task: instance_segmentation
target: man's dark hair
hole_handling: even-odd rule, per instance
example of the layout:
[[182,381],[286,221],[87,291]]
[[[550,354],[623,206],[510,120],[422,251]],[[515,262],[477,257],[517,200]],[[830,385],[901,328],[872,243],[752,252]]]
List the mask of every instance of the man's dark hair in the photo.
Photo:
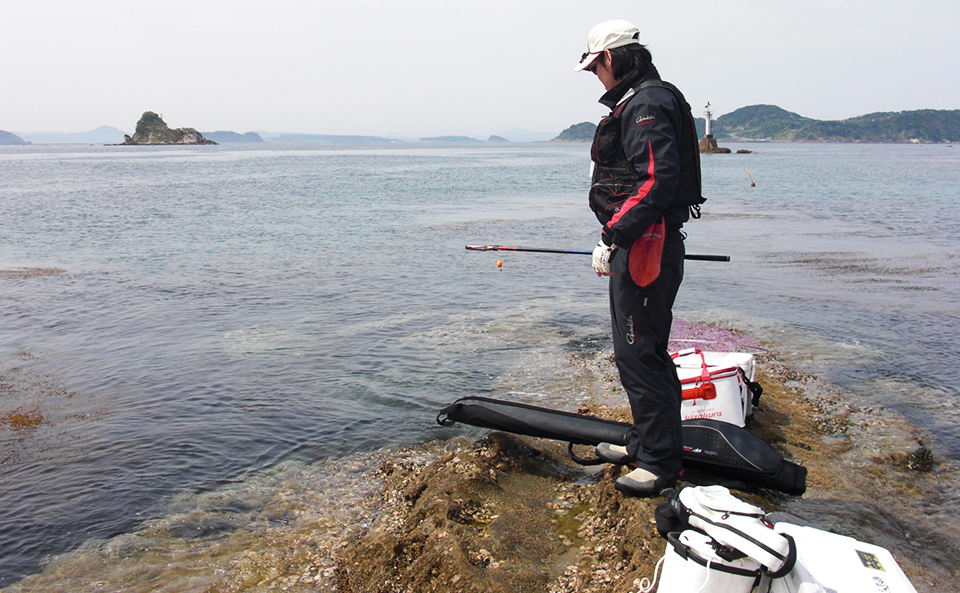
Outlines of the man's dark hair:
[[613,75],[615,79],[620,79],[624,78],[634,71],[643,70],[652,63],[652,56],[649,50],[643,44],[630,44],[630,45],[614,48],[609,50],[613,59]]

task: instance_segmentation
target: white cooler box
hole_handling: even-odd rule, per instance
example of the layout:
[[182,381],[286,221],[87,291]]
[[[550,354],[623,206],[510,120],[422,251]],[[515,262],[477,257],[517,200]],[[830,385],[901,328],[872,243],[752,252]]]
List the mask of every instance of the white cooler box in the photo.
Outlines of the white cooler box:
[[745,558],[728,561],[719,557],[713,547],[711,537],[693,530],[686,530],[681,533],[668,533],[668,543],[657,593],[749,593],[753,588],[761,573],[761,566],[753,559]]
[[747,383],[754,381],[756,367],[754,356],[748,353],[733,353],[703,352],[698,349],[688,349],[672,354],[683,389],[683,400],[681,408],[681,420],[702,419],[712,419],[744,427],[746,418],[753,413],[752,394]]
[[797,549],[797,563],[792,572],[782,578],[771,580],[769,593],[855,593],[872,592],[895,593],[917,593],[915,589],[889,551],[881,547],[861,542],[855,539],[810,527],[806,527],[778,521],[774,526],[775,531],[793,536]]

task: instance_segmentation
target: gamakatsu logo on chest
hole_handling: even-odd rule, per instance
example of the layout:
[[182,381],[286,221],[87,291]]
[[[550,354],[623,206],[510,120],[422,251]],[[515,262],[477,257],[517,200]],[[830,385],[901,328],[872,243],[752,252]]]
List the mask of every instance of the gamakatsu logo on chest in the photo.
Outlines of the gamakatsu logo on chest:
[[633,345],[635,341],[635,334],[634,319],[632,315],[627,317],[626,321],[627,327],[627,331],[625,336],[628,344]]

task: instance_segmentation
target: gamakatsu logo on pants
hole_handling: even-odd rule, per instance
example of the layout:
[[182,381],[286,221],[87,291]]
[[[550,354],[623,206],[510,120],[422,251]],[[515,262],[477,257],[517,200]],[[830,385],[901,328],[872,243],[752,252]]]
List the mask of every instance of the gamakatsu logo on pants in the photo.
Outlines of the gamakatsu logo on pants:
[[626,339],[628,344],[633,345],[635,341],[635,336],[634,319],[632,315],[627,317],[626,321],[627,323],[627,328]]

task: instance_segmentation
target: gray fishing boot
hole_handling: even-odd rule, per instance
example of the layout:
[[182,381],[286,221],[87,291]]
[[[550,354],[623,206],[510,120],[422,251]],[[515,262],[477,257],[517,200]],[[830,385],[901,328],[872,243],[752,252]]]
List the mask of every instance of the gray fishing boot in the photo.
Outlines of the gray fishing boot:
[[662,490],[675,487],[676,483],[676,479],[668,479],[659,477],[645,469],[639,467],[629,473],[618,478],[615,483],[615,489],[627,495],[641,497],[648,497],[658,495]]
[[595,450],[597,456],[605,462],[620,465],[624,465],[632,463],[633,459],[628,455],[626,447],[607,443],[600,443]]

